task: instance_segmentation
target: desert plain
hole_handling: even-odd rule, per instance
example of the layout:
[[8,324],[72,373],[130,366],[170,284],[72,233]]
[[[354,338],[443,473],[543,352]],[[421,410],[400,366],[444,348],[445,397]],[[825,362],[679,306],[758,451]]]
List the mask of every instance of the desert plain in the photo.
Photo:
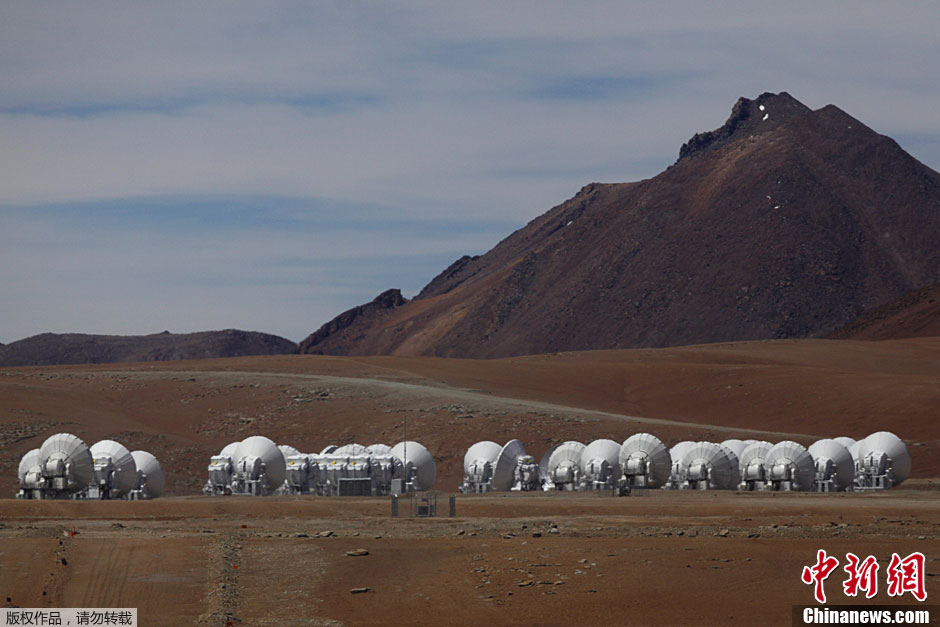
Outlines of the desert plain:
[[[0,371],[0,600],[7,607],[137,607],[142,625],[442,625],[483,624],[790,625],[792,605],[813,604],[812,589],[799,579],[820,548],[844,561],[845,552],[875,556],[881,565],[879,597],[868,601],[843,595],[841,570],[825,583],[831,604],[917,604],[911,595],[887,597],[884,576],[891,555],[925,554],[928,604],[940,596],[940,337],[884,341],[800,340],[731,343],[676,348],[566,353],[494,360],[462,360],[416,357],[332,357],[297,355],[151,363],[12,368]],[[456,496],[456,516],[448,517],[448,501],[461,481],[463,453],[474,441],[520,439],[537,459],[557,441],[609,438],[619,441],[638,431],[652,432],[669,445],[681,440],[792,439],[807,445],[820,438],[845,435],[858,439],[878,430],[891,430],[906,442],[913,459],[912,476],[898,488],[883,492],[828,494],[655,491],[622,498],[596,493],[498,493]],[[406,496],[392,518],[389,498],[211,497],[200,495],[209,458],[226,444],[258,433],[310,453],[329,444],[399,442],[406,434],[429,448],[437,464],[438,516],[415,518]],[[155,454],[167,473],[167,493],[151,502],[15,501],[17,463],[24,453],[61,430],[76,434],[90,444],[106,437]]]

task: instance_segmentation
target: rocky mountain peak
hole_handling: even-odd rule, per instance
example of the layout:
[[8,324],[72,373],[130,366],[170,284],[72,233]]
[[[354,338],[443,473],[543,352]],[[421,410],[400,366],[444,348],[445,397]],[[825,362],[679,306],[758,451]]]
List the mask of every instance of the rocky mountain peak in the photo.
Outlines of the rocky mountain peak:
[[741,96],[732,108],[730,116],[722,126],[715,130],[696,134],[680,148],[678,162],[690,156],[722,145],[730,139],[743,133],[753,133],[772,129],[797,116],[810,113],[811,110],[786,92],[775,93],[765,92],[753,100]]

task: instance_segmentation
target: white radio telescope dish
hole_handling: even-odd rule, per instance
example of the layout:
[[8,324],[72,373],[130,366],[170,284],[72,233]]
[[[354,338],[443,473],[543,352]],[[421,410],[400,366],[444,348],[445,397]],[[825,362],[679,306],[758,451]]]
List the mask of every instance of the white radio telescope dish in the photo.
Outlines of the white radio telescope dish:
[[581,476],[580,462],[582,453],[586,446],[582,443],[575,441],[566,441],[554,448],[548,462],[548,480],[557,487],[559,485],[566,486],[570,489],[574,489]]
[[333,455],[342,456],[359,456],[367,454],[367,448],[363,445],[356,443],[350,443],[336,448],[332,453]]
[[739,456],[735,452],[735,451],[728,447],[722,444],[717,445],[725,452],[730,461],[732,466],[732,471],[736,478],[740,475],[740,469]]
[[567,441],[556,446],[549,460],[549,468],[556,468],[563,463],[572,463],[579,466],[582,453],[586,447],[583,443],[575,441]]
[[834,439],[823,439],[813,443],[807,450],[812,457],[815,465],[817,479],[823,481],[832,481],[835,490],[844,490],[852,485],[854,480],[854,462],[847,448],[842,444]]
[[588,444],[582,451],[579,464],[588,487],[597,487],[603,484],[610,485],[620,479],[621,472],[619,457],[621,444],[611,439],[597,439]]
[[79,437],[66,433],[59,433],[51,436],[44,441],[40,448],[40,457],[44,475],[58,462],[64,465],[70,465],[71,471],[69,483],[75,482],[74,488],[78,490],[84,489],[94,479],[94,462],[90,451],[86,444]]
[[412,465],[414,472],[412,479],[417,490],[430,490],[433,486],[436,479],[436,465],[433,457],[426,447],[416,441],[407,441],[396,444],[390,451],[390,455],[400,460],[403,466]]
[[729,439],[722,442],[721,441],[721,445],[726,447],[732,451],[739,460],[744,449],[748,446],[748,442],[743,441],[739,439]]
[[544,485],[544,483],[550,480],[549,463],[550,458],[557,448],[561,446],[562,442],[554,445],[548,449],[542,457],[539,464],[539,471],[540,479]]
[[625,440],[621,446],[618,458],[622,475],[634,476],[642,473],[648,476],[648,487],[657,488],[663,486],[669,479],[671,471],[671,457],[664,443],[654,435],[647,433],[636,433]]
[[518,439],[512,439],[505,445],[499,451],[494,468],[492,481],[493,489],[499,491],[508,491],[512,486],[514,477],[514,473],[518,458],[526,455],[525,447]]
[[379,456],[380,455],[388,455],[391,449],[391,447],[385,444],[380,443],[376,443],[368,446],[366,448],[367,453],[373,455]]
[[319,454],[321,455],[325,455],[332,454],[339,448],[337,445],[331,445],[328,445],[321,450]]
[[681,465],[682,474],[687,481],[695,482],[700,488],[705,487],[711,489],[735,489],[737,482],[738,476],[728,450],[715,443],[709,442],[697,442],[683,454]]
[[264,465],[264,472],[269,489],[273,491],[282,485],[286,476],[286,461],[281,451],[273,441],[263,436],[251,436],[240,443],[233,456],[233,462],[237,463],[251,457],[260,459]]
[[483,461],[488,462],[494,465],[502,449],[500,445],[495,442],[489,441],[480,441],[469,447],[464,457],[464,464],[463,466],[465,474],[469,473],[472,465],[476,462]]
[[762,467],[767,454],[774,445],[766,441],[756,441],[748,445],[742,452],[739,458],[739,470],[742,481],[752,480],[764,482]]
[[300,451],[292,446],[286,445],[276,445],[281,452],[285,460],[290,456],[301,455]]
[[680,441],[669,449],[670,457],[674,466],[680,463],[685,453],[697,443],[693,441]]
[[831,438],[835,441],[841,444],[849,450],[851,455],[851,447],[856,444],[856,440],[850,437],[844,436],[839,436],[841,437]]
[[165,476],[162,467],[156,458],[148,452],[140,450],[131,452],[139,476],[145,476],[145,484],[138,486],[139,489],[146,488],[149,493],[150,498],[156,498],[162,495],[165,485]]
[[18,477],[21,484],[23,484],[26,476],[31,470],[39,469],[41,465],[40,450],[41,449],[37,448],[29,451],[22,457],[18,467]]
[[768,476],[768,480],[783,487],[789,486],[806,491],[812,490],[815,479],[815,465],[812,457],[804,446],[794,441],[784,440],[774,445],[767,454],[764,465]]
[[115,488],[122,494],[126,494],[136,487],[137,479],[137,471],[136,464],[129,450],[121,444],[112,440],[102,440],[93,445],[90,450],[95,464],[100,457],[109,456],[114,469],[113,479]]
[[873,454],[883,453],[890,459],[893,478],[893,485],[896,486],[903,482],[910,475],[911,467],[911,459],[908,449],[902,440],[892,432],[882,431],[871,434],[859,443],[858,460],[862,463]]
[[220,451],[219,455],[231,458],[240,443],[238,440],[227,445]]
[[470,446],[465,454],[463,463],[464,479],[460,489],[464,492],[479,492],[493,489],[493,473],[502,448],[499,444],[491,441],[481,441]]

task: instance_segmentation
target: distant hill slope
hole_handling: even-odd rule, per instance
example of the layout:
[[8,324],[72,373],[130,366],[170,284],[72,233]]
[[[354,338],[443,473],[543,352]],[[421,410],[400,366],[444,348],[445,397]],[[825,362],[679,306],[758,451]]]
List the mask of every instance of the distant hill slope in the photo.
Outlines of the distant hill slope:
[[268,334],[229,329],[185,334],[172,334],[168,332],[143,336],[123,336],[45,333],[14,342],[0,347],[0,366],[15,366],[155,361],[282,354],[297,352],[297,345],[289,340]]
[[727,123],[714,131],[698,134],[681,147],[679,161],[656,177],[633,183],[587,185],[573,198],[531,221],[481,257],[462,257],[429,283],[413,301],[368,308],[368,315],[345,316],[341,324],[329,323],[301,344],[306,353],[429,355],[484,358],[574,350],[665,346],[736,340],[823,336],[908,292],[940,281],[940,175],[904,152],[896,143],[831,105],[812,111],[785,92],[738,100]]
[[884,340],[922,337],[940,337],[940,284],[912,292],[873,311],[829,335],[831,339]]

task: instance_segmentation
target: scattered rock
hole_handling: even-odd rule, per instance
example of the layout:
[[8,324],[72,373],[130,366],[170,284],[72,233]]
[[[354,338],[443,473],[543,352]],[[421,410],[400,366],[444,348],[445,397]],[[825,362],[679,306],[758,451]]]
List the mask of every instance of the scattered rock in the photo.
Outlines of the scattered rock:
[[357,587],[359,588],[354,588],[350,589],[350,593],[353,594],[357,594],[366,593],[370,591],[370,587]]
[[529,579],[518,583],[517,585],[520,587],[526,587],[531,586],[535,583],[533,580]]
[[719,531],[716,535],[720,537],[728,537],[730,530],[728,529],[723,529]]
[[365,549],[360,548],[353,550],[347,551],[345,554],[348,556],[365,556],[369,555],[369,551]]

